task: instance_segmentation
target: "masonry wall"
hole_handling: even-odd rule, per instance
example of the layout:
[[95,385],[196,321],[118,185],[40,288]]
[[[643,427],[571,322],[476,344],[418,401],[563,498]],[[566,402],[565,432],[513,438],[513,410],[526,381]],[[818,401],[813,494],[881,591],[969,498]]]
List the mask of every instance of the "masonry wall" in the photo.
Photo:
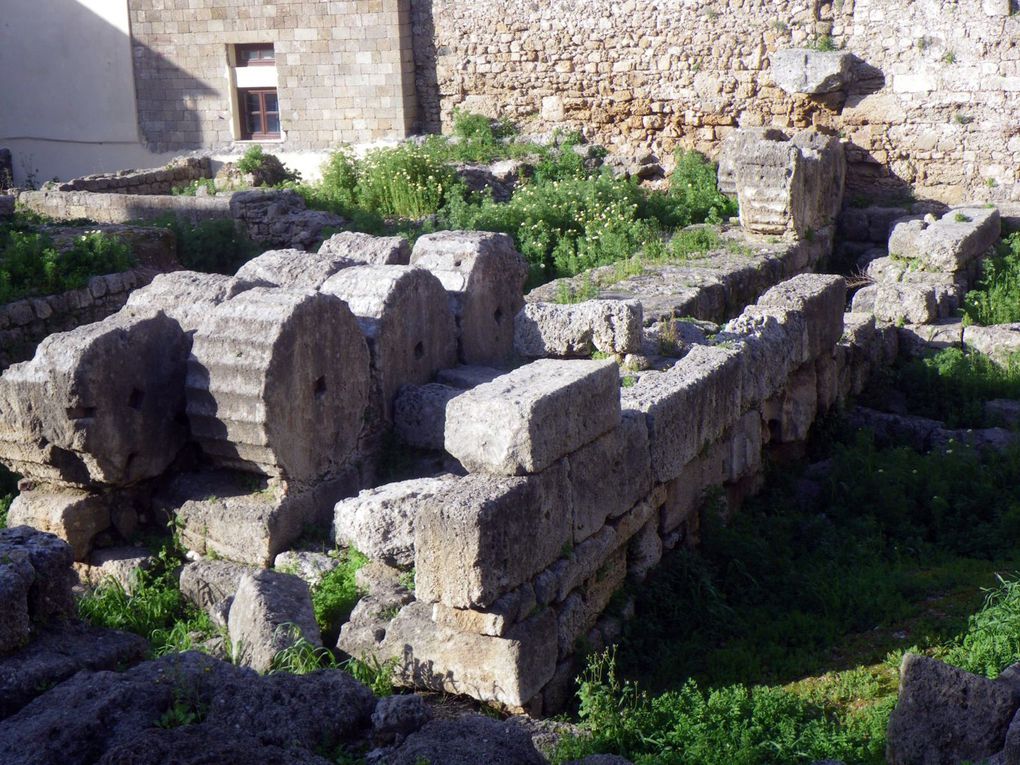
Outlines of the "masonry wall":
[[283,136],[281,149],[324,149],[341,143],[405,137],[414,119],[413,62],[407,0],[357,0],[342,2],[262,2],[258,0],[131,0],[130,5],[139,124],[144,142],[155,151],[178,150],[221,145],[234,141],[234,92],[229,79],[228,46],[245,43],[274,43]]
[[[839,0],[832,2],[792,0],[764,3],[748,0],[648,0],[534,3],[523,0],[469,4],[452,0],[412,0],[417,80],[423,125],[430,131],[448,127],[454,108],[509,116],[534,130],[581,129],[592,138],[611,145],[647,146],[666,154],[679,145],[715,154],[722,138],[736,127],[829,125],[849,139],[849,193],[870,193],[877,184],[889,195],[905,194],[911,187],[917,195],[951,203],[966,199],[999,200],[1020,198],[1015,156],[1020,148],[1020,22],[1008,0]],[[778,49],[806,45],[826,34],[857,57],[856,78],[848,93],[824,99],[788,95],[771,82],[768,55]]]

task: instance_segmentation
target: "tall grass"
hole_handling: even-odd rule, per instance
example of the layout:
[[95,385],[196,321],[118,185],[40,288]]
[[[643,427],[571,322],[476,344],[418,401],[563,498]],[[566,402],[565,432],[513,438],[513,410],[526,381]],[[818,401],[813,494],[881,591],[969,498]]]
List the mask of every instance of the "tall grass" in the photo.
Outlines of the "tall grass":
[[1015,232],[999,242],[996,247],[996,256],[985,260],[983,264],[983,274],[976,289],[969,291],[965,297],[963,310],[965,323],[986,326],[1007,323],[1020,322],[1020,232]]

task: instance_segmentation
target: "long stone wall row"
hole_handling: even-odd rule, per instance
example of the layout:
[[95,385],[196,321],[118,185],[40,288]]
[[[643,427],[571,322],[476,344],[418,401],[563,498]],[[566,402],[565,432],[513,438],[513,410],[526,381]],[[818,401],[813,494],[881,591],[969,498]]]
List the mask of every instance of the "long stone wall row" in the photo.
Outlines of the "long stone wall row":
[[[1020,135],[1015,128],[1020,110],[1020,17],[1011,14],[1010,0],[966,0],[959,2],[876,0],[737,2],[650,0],[535,3],[517,0],[494,4],[415,0],[412,5],[417,84],[423,126],[429,130],[448,129],[455,108],[509,117],[534,130],[577,129],[612,147],[647,146],[666,155],[676,146],[693,147],[716,156],[722,140],[737,127],[803,127],[813,124],[840,131],[848,142],[850,194],[898,196],[908,192],[949,203],[1020,198],[1015,156],[1020,149]],[[830,37],[833,45],[850,55],[830,92],[794,92],[778,70],[775,54],[785,49],[810,47]]]
[[115,173],[91,175],[75,179],[57,186],[57,191],[83,191],[143,195],[169,195],[177,186],[185,186],[193,181],[212,177],[210,160],[208,156],[199,158],[180,158],[173,161],[163,168],[139,170],[128,170]]

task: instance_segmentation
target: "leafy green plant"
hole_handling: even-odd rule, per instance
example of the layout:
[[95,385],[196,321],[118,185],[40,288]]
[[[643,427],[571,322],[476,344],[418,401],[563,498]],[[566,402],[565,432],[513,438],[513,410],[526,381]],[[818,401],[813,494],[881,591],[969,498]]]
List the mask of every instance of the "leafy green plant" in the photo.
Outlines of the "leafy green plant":
[[262,147],[256,144],[248,147],[241,158],[237,161],[236,166],[242,173],[251,174],[255,173],[261,169],[266,159],[266,155]]
[[997,585],[986,590],[987,595],[983,608],[969,619],[967,631],[939,657],[946,662],[972,672],[995,678],[1007,667],[1016,662],[1020,656],[1020,579],[1015,575],[1009,578],[996,574]]
[[997,244],[995,256],[985,260],[983,264],[983,272],[976,289],[969,291],[964,299],[964,323],[986,326],[1020,321],[1020,231],[1006,237]]
[[390,696],[394,694],[393,673],[400,661],[395,657],[381,662],[376,656],[370,656],[363,660],[350,658],[340,666],[357,680],[365,685],[378,697]]
[[200,189],[204,189],[204,193],[208,195],[216,195],[217,189],[214,180],[209,178],[203,178],[194,180],[187,184],[176,186],[171,189],[171,194],[175,196],[197,196]]
[[311,643],[302,633],[300,628],[293,624],[282,624],[276,630],[287,634],[290,644],[285,648],[276,653],[272,662],[272,672],[283,672],[300,675],[307,674],[323,669],[332,669],[338,666],[336,658],[328,649]]
[[821,52],[830,52],[838,50],[838,46],[832,37],[826,34],[827,35],[816,36],[812,42],[810,47]]
[[7,528],[8,519],[8,515],[11,503],[13,502],[13,495],[7,495],[0,498],[0,529]]
[[356,583],[356,572],[369,561],[364,555],[352,548],[343,552],[338,566],[327,573],[312,589],[311,594],[313,607],[316,619],[327,642],[334,642],[341,626],[349,617],[351,612],[362,594]]
[[460,183],[452,168],[423,148],[408,144],[392,149],[381,149],[370,152],[360,166],[357,190],[359,204],[382,215],[416,219],[436,213],[453,194],[459,193]]
[[214,219],[192,223],[171,214],[151,220],[149,224],[170,229],[174,232],[177,244],[177,257],[179,262],[188,269],[208,273],[232,275],[246,262],[260,253],[261,249],[230,219]]

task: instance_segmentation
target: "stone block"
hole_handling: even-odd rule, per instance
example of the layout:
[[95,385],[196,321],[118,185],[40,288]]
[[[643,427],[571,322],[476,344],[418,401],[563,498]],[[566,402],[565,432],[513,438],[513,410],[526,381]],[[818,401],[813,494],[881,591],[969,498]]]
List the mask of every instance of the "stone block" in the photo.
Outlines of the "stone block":
[[908,324],[897,328],[899,348],[904,355],[910,357],[919,357],[931,351],[943,350],[947,348],[962,348],[965,328],[960,320],[949,320],[931,324]]
[[897,283],[882,283],[865,287],[855,294],[852,305],[853,312],[872,312],[878,321],[893,324],[929,324],[939,318],[939,312],[936,288],[924,285]]
[[162,311],[177,322],[185,332],[194,332],[204,320],[210,311],[216,306],[256,285],[242,279],[215,274],[208,274],[189,271],[175,271],[167,274],[159,274],[146,286],[132,292],[127,301],[127,308],[137,311]]
[[356,446],[369,400],[370,369],[368,349],[354,316],[342,301],[332,295],[255,288],[213,309],[196,333],[187,373],[187,412],[193,436],[213,464],[305,483],[342,467]]
[[141,547],[123,546],[98,549],[89,556],[87,563],[81,563],[74,565],[83,584],[92,587],[97,587],[111,579],[119,584],[129,596],[133,594],[139,582],[140,575],[151,567],[155,559],[149,551]]
[[568,459],[568,477],[574,514],[573,523],[573,540],[577,543],[591,536],[605,524],[607,518],[615,517],[625,512],[650,491],[652,479],[646,420],[640,413],[626,412],[622,417],[620,426],[571,454]]
[[514,625],[524,620],[535,612],[537,604],[534,588],[527,583],[501,597],[487,609],[468,609],[452,608],[440,603],[433,604],[432,618],[435,623],[462,632],[500,637],[506,636]]
[[717,184],[720,191],[725,194],[733,196],[737,194],[736,175],[736,166],[740,158],[753,151],[755,146],[762,141],[782,142],[790,140],[788,136],[781,130],[777,128],[742,128],[731,132],[721,142],[718,161]]
[[571,539],[571,512],[565,486],[565,467],[559,465],[540,475],[512,478],[495,476],[471,475],[454,482],[451,489],[418,510],[415,537],[416,596],[425,603],[439,602],[454,608],[487,608],[503,595],[527,581],[559,557]]
[[820,51],[808,48],[793,48],[774,51],[770,56],[771,76],[776,85],[789,94],[819,95],[843,89],[852,78],[852,55],[845,51]]
[[20,492],[11,503],[8,515],[8,523],[11,527],[24,525],[53,534],[67,542],[76,561],[87,561],[92,547],[94,537],[110,526],[111,518],[108,498],[98,493],[59,487],[41,487]]
[[540,472],[562,457],[592,441],[618,425],[620,421],[619,375],[616,363],[609,361],[577,361],[539,360],[470,390],[452,400],[446,408],[445,449],[470,471],[517,475]]
[[269,671],[277,654],[294,643],[299,634],[312,645],[321,645],[319,628],[316,622],[309,590],[305,582],[298,577],[273,571],[263,571],[243,575],[230,608],[228,623],[228,631],[235,653],[235,663],[263,672]]
[[452,368],[440,371],[435,378],[438,383],[463,390],[467,390],[492,381],[496,378],[505,374],[506,370],[486,366],[468,365],[459,365]]
[[407,239],[401,236],[387,237],[379,237],[357,232],[346,231],[333,235],[321,244],[318,254],[338,257],[365,264],[384,265],[406,265],[410,264],[411,250]]
[[400,389],[394,401],[393,415],[394,429],[402,442],[412,447],[442,451],[445,446],[446,407],[452,399],[461,394],[464,390],[436,383],[423,385],[406,385]]
[[321,552],[288,550],[277,555],[273,562],[273,568],[284,573],[289,573],[298,576],[313,588],[322,581],[327,574],[339,567],[341,561],[338,556]]
[[843,315],[846,304],[846,281],[840,276],[820,274],[803,274],[792,278],[771,288],[759,298],[757,305],[768,308],[772,307],[796,311],[803,315],[807,326],[809,353],[809,360],[831,351],[843,334]]
[[161,313],[117,316],[48,337],[39,345],[33,360],[9,367],[0,380],[0,460],[17,473],[39,481],[84,486],[101,484],[124,486],[161,474],[172,462],[187,438],[187,428],[182,422],[184,377],[189,341],[177,323]]
[[810,359],[809,334],[805,317],[794,310],[749,305],[736,319],[727,324],[716,338],[717,342],[727,344],[740,354],[742,408],[755,407],[781,390],[794,367]]
[[229,612],[229,607],[244,575],[257,573],[255,568],[222,560],[205,559],[186,564],[180,569],[179,586],[182,596],[192,604],[213,616]]
[[911,220],[899,223],[893,228],[888,244],[889,254],[918,260],[926,270],[953,273],[963,270],[970,262],[982,256],[999,238],[1001,225],[999,211],[993,207],[968,207],[950,210],[934,223],[921,220]]
[[1020,353],[1020,323],[1013,323],[985,327],[974,325],[963,327],[963,345],[965,349],[980,352],[1002,365],[1007,365],[1014,354]]
[[415,560],[415,524],[417,516],[426,505],[442,500],[444,493],[453,488],[456,478],[450,477],[412,479],[362,491],[355,497],[342,500],[336,504],[332,532],[337,545],[355,548],[371,559],[380,561],[392,566],[412,567]]
[[578,640],[589,633],[615,593],[623,586],[627,571],[627,549],[624,545],[610,555],[593,575],[577,590],[569,595],[557,609],[557,634],[558,656],[562,658],[578,650]]
[[653,518],[640,529],[629,542],[627,549],[627,572],[633,581],[643,581],[650,570],[660,563],[663,552],[662,540],[659,534],[659,519]]
[[268,250],[244,264],[236,273],[236,278],[244,281],[298,290],[318,289],[328,279],[339,271],[361,263],[329,250],[310,253],[295,249]]
[[438,370],[453,366],[457,359],[456,323],[447,302],[443,286],[437,278],[424,269],[395,265],[363,265],[341,271],[322,284],[322,291],[340,298],[348,304],[367,340],[371,358],[374,387],[381,401],[382,412],[387,419],[391,416],[394,396],[402,385],[428,383]]
[[697,346],[666,373],[653,377],[642,377],[635,386],[622,390],[624,408],[642,413],[646,418],[653,475],[656,481],[665,482],[680,475],[683,467],[695,457],[702,448],[716,439],[740,415],[742,399],[741,388],[742,367],[739,353],[721,347]]
[[524,304],[523,289],[528,273],[527,262],[515,249],[511,238],[504,234],[480,232],[442,232],[419,237],[412,252],[411,263],[433,272],[447,290],[458,326],[460,356],[462,363],[480,365],[501,365],[510,358],[513,348],[514,319]]
[[558,357],[563,358],[589,358],[596,352],[619,355],[641,351],[643,315],[640,302],[635,301],[593,300],[575,304],[560,304],[535,302],[527,303],[515,319],[514,347],[516,352],[526,358]]

